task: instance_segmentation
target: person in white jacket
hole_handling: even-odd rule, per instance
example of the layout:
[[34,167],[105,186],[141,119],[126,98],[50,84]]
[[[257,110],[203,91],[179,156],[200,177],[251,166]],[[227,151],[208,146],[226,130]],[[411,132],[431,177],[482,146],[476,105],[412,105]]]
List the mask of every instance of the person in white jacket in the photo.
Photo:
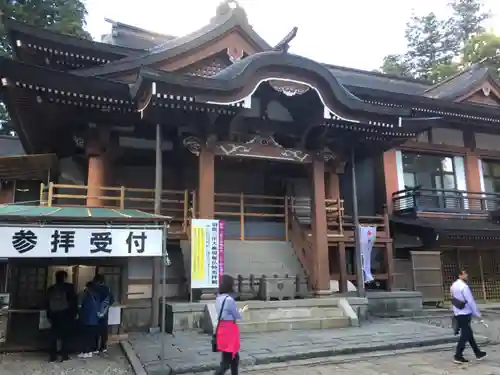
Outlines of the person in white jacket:
[[458,279],[453,283],[450,289],[453,313],[455,317],[460,336],[457,344],[454,358],[454,362],[459,364],[468,363],[469,361],[463,357],[463,352],[468,341],[477,359],[479,360],[485,357],[486,353],[480,350],[474,338],[474,335],[471,326],[471,320],[473,316],[481,318],[481,315],[478,309],[470,288],[466,283],[468,276],[467,272],[464,269],[460,270]]

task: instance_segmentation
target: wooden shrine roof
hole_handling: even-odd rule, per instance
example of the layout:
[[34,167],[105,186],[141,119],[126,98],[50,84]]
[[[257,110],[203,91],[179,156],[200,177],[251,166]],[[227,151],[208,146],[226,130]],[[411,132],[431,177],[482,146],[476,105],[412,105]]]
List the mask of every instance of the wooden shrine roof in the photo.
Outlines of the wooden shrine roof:
[[57,166],[57,156],[53,154],[34,154],[30,155],[0,156],[0,180],[44,180],[47,178],[47,174],[49,170]]

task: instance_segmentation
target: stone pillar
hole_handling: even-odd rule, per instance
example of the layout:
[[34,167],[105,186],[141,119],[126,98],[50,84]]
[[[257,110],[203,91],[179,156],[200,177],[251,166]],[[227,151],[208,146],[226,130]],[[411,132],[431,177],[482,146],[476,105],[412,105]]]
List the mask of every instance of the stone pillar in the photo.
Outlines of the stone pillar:
[[340,293],[344,293],[348,292],[348,278],[347,269],[346,254],[346,250],[345,243],[340,241],[338,249],[339,267],[340,271],[339,290]]
[[388,243],[387,245],[386,243],[385,260],[386,265],[385,263],[386,272],[388,277],[387,282],[387,291],[391,291],[393,288],[393,266],[394,262],[393,255],[393,243]]
[[101,190],[101,186],[106,186],[106,168],[107,164],[106,155],[106,148],[108,145],[108,139],[103,132],[92,129],[96,131],[91,132],[86,144],[86,154],[88,158],[87,198],[86,206],[93,207],[102,207],[104,202],[100,197],[105,194]]
[[206,219],[213,219],[215,210],[215,185],[214,154],[212,150],[205,145],[202,145],[199,156],[199,170],[198,189],[197,193],[198,197],[198,206],[199,218]]
[[313,260],[313,285],[316,293],[321,294],[330,294],[330,282],[329,259],[326,216],[325,201],[325,168],[324,161],[315,158],[312,163],[312,188],[311,211],[311,224],[313,244],[313,252],[312,256]]

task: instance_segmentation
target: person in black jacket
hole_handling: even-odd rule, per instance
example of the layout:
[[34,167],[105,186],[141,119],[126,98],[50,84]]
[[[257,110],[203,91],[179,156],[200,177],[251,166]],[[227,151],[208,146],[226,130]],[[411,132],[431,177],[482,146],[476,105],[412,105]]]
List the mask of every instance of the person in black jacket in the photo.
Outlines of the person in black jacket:
[[50,332],[50,338],[49,359],[51,363],[57,360],[58,341],[61,341],[61,362],[69,359],[68,345],[77,312],[77,296],[73,284],[67,282],[68,275],[66,271],[61,270],[56,272],[55,276],[56,282],[47,290],[46,297],[46,308],[47,318],[51,325]]

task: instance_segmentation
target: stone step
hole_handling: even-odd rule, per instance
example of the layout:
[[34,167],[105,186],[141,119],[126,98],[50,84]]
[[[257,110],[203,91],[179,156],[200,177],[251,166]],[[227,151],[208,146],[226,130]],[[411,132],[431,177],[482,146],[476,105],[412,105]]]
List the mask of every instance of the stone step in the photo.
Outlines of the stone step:
[[300,330],[330,329],[339,328],[345,328],[350,326],[350,322],[349,318],[341,316],[336,317],[320,318],[303,318],[260,321],[255,321],[247,322],[243,321],[239,323],[239,328],[242,333],[261,332],[281,331]]
[[274,308],[270,307],[269,309],[261,309],[257,310],[249,309],[243,315],[243,321],[271,321],[287,319],[314,319],[321,318],[344,317],[344,313],[339,307],[321,308],[314,307],[310,308]]

